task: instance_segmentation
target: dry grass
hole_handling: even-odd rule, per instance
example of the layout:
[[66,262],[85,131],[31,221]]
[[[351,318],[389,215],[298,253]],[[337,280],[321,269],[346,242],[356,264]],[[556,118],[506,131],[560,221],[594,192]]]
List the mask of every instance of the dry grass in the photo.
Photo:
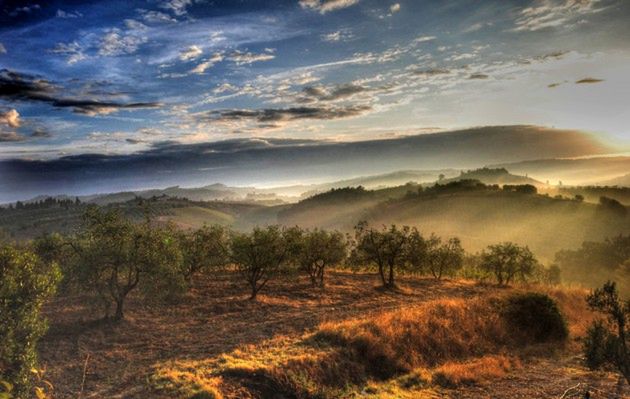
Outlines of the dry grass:
[[[538,367],[546,369],[541,375],[547,380],[538,382],[548,397],[556,395],[555,380],[583,369],[577,360],[567,369],[563,364],[577,346],[563,349],[560,356],[549,358],[547,347],[532,352],[531,348],[515,349],[504,329],[494,323],[496,317],[484,306],[501,296],[521,289],[499,289],[464,281],[438,281],[404,276],[399,280],[404,289],[394,293],[375,290],[377,280],[373,275],[331,272],[325,293],[311,289],[306,278],[296,282],[294,277],[271,282],[257,303],[248,302],[246,288],[228,274],[212,279],[200,279],[192,292],[180,302],[172,305],[148,305],[132,297],[128,308],[128,319],[121,325],[103,325],[90,322],[95,317],[82,298],[59,298],[47,311],[52,328],[41,343],[40,357],[55,388],[55,398],[76,398],[80,389],[86,353],[90,355],[82,398],[263,398],[285,393],[287,397],[443,398],[452,395],[431,381],[437,369],[452,364],[502,356],[523,359],[521,387],[508,386],[514,377],[510,370],[504,370],[510,378],[493,377],[493,384],[483,384],[491,379],[490,373],[463,391],[456,389],[453,397],[502,397],[494,387],[527,393],[527,378],[536,379]],[[556,299],[567,318],[573,339],[592,316],[587,312],[581,291],[545,290]],[[364,352],[366,348],[375,348],[391,368],[385,375],[374,365],[381,361]],[[541,366],[534,362],[530,352],[550,361]],[[466,392],[485,390],[484,396],[466,396]],[[602,379],[601,389],[608,389],[613,382]],[[580,378],[592,378],[585,370]]]
[[[292,341],[284,339],[269,341],[257,346],[249,346],[212,359],[187,365],[198,372],[231,381],[226,385],[244,387],[252,397],[265,397],[272,392],[280,392],[288,397],[307,398],[315,397],[322,398],[353,397],[357,395],[380,397],[432,397],[435,387],[453,388],[484,383],[508,375],[512,370],[521,368],[520,357],[558,352],[564,349],[562,343],[552,342],[532,348],[522,334],[515,334],[513,326],[507,325],[500,315],[499,307],[507,293],[491,292],[467,299],[439,299],[376,314],[370,317],[322,323],[316,332]],[[588,313],[585,302],[576,299],[583,293],[556,290],[551,293],[571,315],[570,322],[580,314],[584,317]],[[157,375],[164,375],[176,365],[158,367]],[[224,384],[226,392],[235,391]]]
[[472,385],[489,382],[494,379],[505,377],[511,371],[522,367],[519,359],[514,357],[509,357],[501,355],[490,355],[471,360],[464,363],[460,362],[448,362],[435,369],[432,375],[432,383],[436,384],[443,387],[452,388],[464,385]]

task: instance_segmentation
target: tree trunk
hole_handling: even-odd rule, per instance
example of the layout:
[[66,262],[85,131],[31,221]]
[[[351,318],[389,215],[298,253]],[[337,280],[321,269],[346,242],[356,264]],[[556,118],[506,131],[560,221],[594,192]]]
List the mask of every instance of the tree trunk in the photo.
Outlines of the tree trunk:
[[319,285],[322,290],[325,286],[324,278],[325,270],[323,266],[319,274]]
[[257,298],[258,288],[256,285],[257,284],[252,284],[251,287],[251,294],[249,298],[250,301],[256,301]]
[[119,321],[124,319],[124,296],[122,296],[116,299],[116,309],[115,313],[114,318],[115,321]]
[[385,268],[381,265],[379,265],[379,272],[382,282],[383,286],[385,287],[387,286],[387,282],[385,278],[384,269]]
[[395,287],[394,274],[394,266],[395,265],[391,264],[389,266],[389,280],[388,285],[390,289],[393,289]]

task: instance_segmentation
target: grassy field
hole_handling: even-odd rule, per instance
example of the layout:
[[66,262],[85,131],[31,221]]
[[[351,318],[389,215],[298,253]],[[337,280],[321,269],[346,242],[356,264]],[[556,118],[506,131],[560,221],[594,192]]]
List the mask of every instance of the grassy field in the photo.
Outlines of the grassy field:
[[436,281],[432,279],[401,277],[399,291],[388,292],[376,288],[377,280],[373,274],[337,272],[331,274],[325,292],[313,289],[305,278],[290,276],[271,282],[257,302],[248,301],[245,286],[228,273],[212,279],[200,278],[191,292],[173,304],[146,304],[136,298],[130,299],[127,320],[118,325],[93,322],[96,316],[82,297],[59,297],[46,308],[51,328],[40,345],[41,364],[46,370],[46,378],[55,386],[54,398],[297,398],[320,397],[419,398],[479,398],[560,397],[565,390],[580,384],[576,390],[589,386],[593,393],[629,395],[630,389],[619,382],[615,373],[590,372],[582,365],[580,339],[594,315],[587,310],[583,290],[529,288],[544,291],[556,299],[568,322],[570,335],[566,344],[549,343],[537,344],[517,343],[489,310],[494,301],[525,288],[498,288],[465,281]]

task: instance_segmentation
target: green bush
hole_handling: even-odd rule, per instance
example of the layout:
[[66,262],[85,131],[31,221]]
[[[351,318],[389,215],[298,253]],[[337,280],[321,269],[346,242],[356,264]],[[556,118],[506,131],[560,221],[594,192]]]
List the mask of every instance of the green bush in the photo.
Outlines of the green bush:
[[591,325],[588,330],[584,342],[585,363],[589,368],[594,370],[606,365],[609,361],[614,356],[616,344],[608,329],[600,319]]
[[511,295],[504,300],[501,311],[501,315],[510,329],[518,335],[517,339],[537,343],[565,340],[568,336],[568,330],[566,322],[555,301],[547,295],[538,293],[520,293]]
[[56,264],[46,264],[30,251],[12,246],[5,246],[0,248],[0,381],[8,382],[12,386],[11,393],[15,398],[26,398],[31,396],[33,369],[36,369],[37,361],[36,344],[46,329],[46,324],[39,313],[44,303],[54,292],[60,277],[60,273]]
[[616,287],[616,283],[609,281],[586,297],[590,308],[607,316],[607,322],[597,321],[590,327],[585,344],[586,364],[593,369],[608,365],[616,367],[626,380],[630,384],[630,350],[627,343],[628,338],[628,324],[630,320],[630,300],[625,300],[620,297]]

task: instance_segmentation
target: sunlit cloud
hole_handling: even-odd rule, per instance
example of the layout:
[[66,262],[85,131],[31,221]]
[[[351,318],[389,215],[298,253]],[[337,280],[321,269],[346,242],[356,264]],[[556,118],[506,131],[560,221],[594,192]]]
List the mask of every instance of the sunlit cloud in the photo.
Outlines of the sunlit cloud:
[[322,14],[333,11],[349,7],[357,4],[360,0],[300,0],[299,4],[306,9],[311,9],[319,12]]

